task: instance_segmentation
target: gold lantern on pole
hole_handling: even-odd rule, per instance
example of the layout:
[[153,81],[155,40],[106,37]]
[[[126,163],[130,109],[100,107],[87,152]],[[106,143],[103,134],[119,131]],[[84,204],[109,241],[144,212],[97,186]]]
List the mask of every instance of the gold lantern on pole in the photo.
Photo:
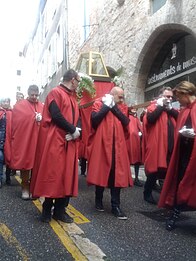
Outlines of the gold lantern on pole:
[[86,74],[92,77],[94,81],[99,81],[110,82],[111,80],[104,62],[103,58],[101,54],[97,52],[90,51],[90,52],[85,53],[81,53],[78,60],[76,67],[76,69],[78,72]]

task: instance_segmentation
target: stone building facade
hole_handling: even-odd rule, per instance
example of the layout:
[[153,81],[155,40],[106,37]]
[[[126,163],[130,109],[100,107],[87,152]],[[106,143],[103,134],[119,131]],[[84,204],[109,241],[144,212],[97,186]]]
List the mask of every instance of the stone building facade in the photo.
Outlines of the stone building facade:
[[[189,80],[196,84],[196,7],[195,0],[106,0],[92,1],[84,0],[68,0],[66,1],[59,1],[64,7],[58,15],[66,18],[66,25],[64,20],[64,26],[66,26],[67,60],[67,67],[75,67],[79,54],[82,52],[94,51],[101,52],[104,58],[106,65],[116,70],[123,67],[121,78],[123,79],[126,98],[128,105],[141,103],[157,96],[160,88],[165,85],[174,87],[177,82],[183,80]],[[43,96],[59,79],[58,69],[49,82],[49,79],[44,87],[42,83],[43,91]],[[80,14],[83,12],[81,6],[88,5],[88,20],[89,24],[82,24]],[[81,32],[85,27],[89,29],[87,38],[83,39]],[[82,5],[79,7],[78,2]]]

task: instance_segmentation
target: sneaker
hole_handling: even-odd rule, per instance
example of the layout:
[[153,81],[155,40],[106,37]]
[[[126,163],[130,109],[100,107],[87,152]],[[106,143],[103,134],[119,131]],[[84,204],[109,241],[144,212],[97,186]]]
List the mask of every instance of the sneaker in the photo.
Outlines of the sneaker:
[[151,193],[149,196],[144,195],[144,200],[149,203],[152,204],[156,205],[157,203],[153,197]]
[[134,184],[134,185],[139,187],[143,187],[143,184],[137,179],[135,179]]
[[112,212],[114,216],[121,220],[127,220],[127,217],[122,211],[119,207],[114,207],[116,208],[112,208]]
[[103,204],[97,203],[95,205],[95,209],[100,212],[104,212]]
[[68,223],[73,223],[74,221],[72,217],[70,217],[66,212],[60,215],[57,215],[53,214],[53,218],[56,220],[63,221],[61,222]]
[[24,189],[22,191],[22,199],[25,200],[29,200],[30,199],[30,195],[28,190]]

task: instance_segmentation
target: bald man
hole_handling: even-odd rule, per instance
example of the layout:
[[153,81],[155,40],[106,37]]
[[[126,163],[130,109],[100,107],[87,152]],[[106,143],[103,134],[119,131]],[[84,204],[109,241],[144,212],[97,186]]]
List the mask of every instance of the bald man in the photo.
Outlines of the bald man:
[[121,188],[125,187],[132,186],[133,182],[131,176],[129,160],[128,154],[126,146],[126,141],[129,137],[128,124],[129,126],[128,108],[124,102],[124,90],[118,87],[114,87],[111,92],[100,99],[96,100],[92,108],[91,120],[92,128],[91,134],[89,138],[88,155],[88,166],[87,183],[90,185],[95,185],[95,207],[97,211],[104,211],[103,202],[103,196],[104,188],[110,188],[111,196],[111,200],[112,214],[120,220],[126,220],[127,218],[120,207],[120,194]]

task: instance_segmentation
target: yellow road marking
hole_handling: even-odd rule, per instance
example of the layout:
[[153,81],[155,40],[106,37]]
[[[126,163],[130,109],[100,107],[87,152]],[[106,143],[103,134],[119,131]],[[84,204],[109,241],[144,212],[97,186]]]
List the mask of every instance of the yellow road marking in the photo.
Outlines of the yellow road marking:
[[[72,206],[69,204],[66,210],[67,210],[67,212],[70,216],[74,218],[74,222],[77,224],[81,224],[88,223],[91,221],[88,219],[78,211]],[[20,183],[21,183],[21,180],[19,176],[15,176],[16,180]],[[38,204],[35,204],[38,209],[41,211],[41,204],[39,207]],[[35,201],[33,202],[35,203]],[[39,201],[38,202],[39,204]]]
[[[68,250],[75,260],[82,261],[86,261],[87,259],[81,252],[70,237],[67,233],[66,231],[69,225],[63,223],[63,225],[61,225],[61,222],[58,222],[54,220],[53,220],[49,223],[52,228],[59,238],[64,246]],[[42,206],[39,200],[34,200],[33,202],[35,205],[40,211],[41,213],[42,209]]]
[[[69,230],[69,226],[70,225],[66,224],[52,220],[49,224],[57,235],[65,247],[76,261],[87,261],[87,259],[82,253],[70,237],[67,232],[68,228]],[[90,221],[72,206],[70,205],[68,205],[67,210],[68,214],[74,218],[74,222],[78,224],[80,224],[90,222]],[[42,210],[42,205],[39,199],[33,201],[34,205],[38,208],[41,213]],[[20,184],[21,182],[21,180],[19,176],[15,176],[15,177]]]
[[28,256],[27,255],[26,251],[25,251],[17,240],[12,234],[12,233],[9,229],[5,224],[0,223],[0,233],[4,239],[7,243],[13,245],[16,249],[18,253],[21,257],[23,261],[27,261],[30,260]]
[[[82,253],[67,233],[65,229],[62,228],[64,227],[59,224],[62,222],[59,222],[59,223],[53,220],[50,223],[50,225],[53,229],[54,231],[60,239],[62,243],[65,247],[70,253],[75,260],[80,261],[86,261],[88,260]],[[68,227],[69,225],[65,226]]]
[[81,224],[88,223],[91,221],[88,219],[73,207],[73,206],[69,204],[67,208],[66,209],[67,213],[74,218],[74,222],[78,224]]

